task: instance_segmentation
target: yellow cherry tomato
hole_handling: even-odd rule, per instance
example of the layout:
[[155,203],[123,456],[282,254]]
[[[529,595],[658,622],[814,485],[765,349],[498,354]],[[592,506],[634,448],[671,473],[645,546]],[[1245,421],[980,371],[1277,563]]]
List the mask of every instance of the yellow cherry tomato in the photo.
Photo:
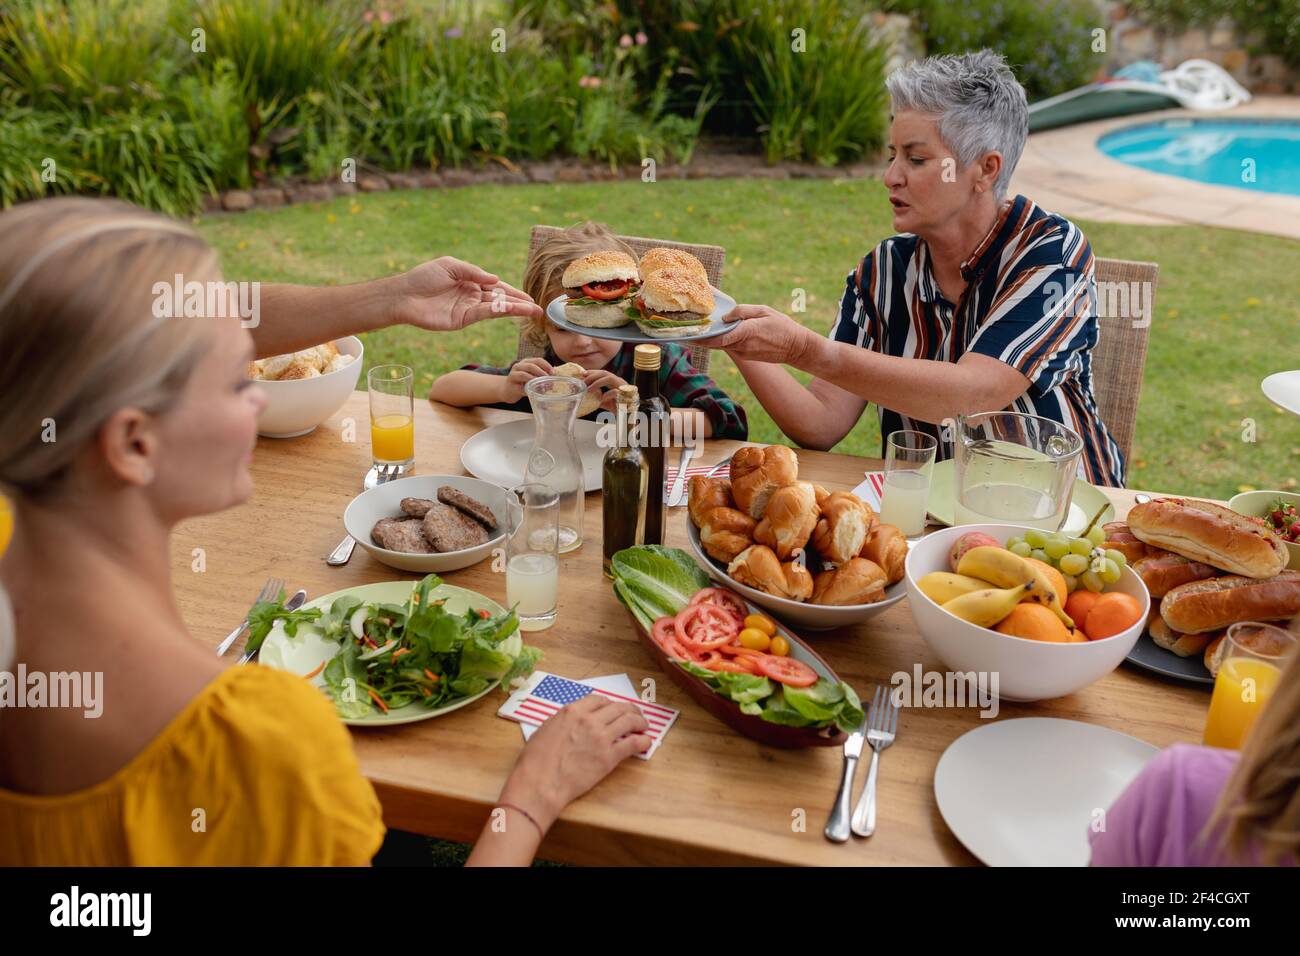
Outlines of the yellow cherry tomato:
[[746,627],[739,632],[738,639],[743,647],[759,651],[767,651],[771,643],[771,637],[763,631],[756,628]]
[[758,630],[770,636],[774,634],[776,629],[774,622],[764,616],[756,614],[751,614],[744,619],[744,627]]
[[789,655],[790,649],[789,643],[785,637],[781,636],[777,636],[772,638],[769,650],[773,655],[784,657]]

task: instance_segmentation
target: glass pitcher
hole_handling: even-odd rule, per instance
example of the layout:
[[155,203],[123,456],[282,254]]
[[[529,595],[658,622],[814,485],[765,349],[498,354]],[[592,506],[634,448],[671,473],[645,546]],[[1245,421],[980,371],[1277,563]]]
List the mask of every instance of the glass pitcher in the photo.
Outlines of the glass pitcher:
[[956,524],[1008,523],[1029,526],[1051,532],[1058,530],[1067,517],[1083,444],[1079,435],[1061,423],[1043,417],[1011,412],[988,412],[957,418],[955,512]]
[[534,414],[535,428],[534,442],[527,459],[524,482],[549,485],[560,496],[559,533],[559,551],[563,553],[575,550],[582,545],[585,497],[583,468],[575,433],[576,412],[587,388],[580,379],[563,376],[542,376],[531,380],[524,386]]

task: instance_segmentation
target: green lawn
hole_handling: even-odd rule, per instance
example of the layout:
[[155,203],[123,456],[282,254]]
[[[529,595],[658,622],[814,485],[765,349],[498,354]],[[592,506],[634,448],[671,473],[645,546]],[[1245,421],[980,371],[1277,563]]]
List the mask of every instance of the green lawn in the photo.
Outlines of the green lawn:
[[[606,222],[618,232],[721,244],[727,249],[725,288],[741,302],[767,303],[788,312],[793,288],[808,291],[803,323],[823,333],[829,328],[847,273],[870,247],[891,232],[884,189],[877,180],[678,180],[649,184],[626,182],[567,185],[485,186],[457,190],[368,194],[318,204],[201,219],[198,227],[220,251],[228,279],[342,284],[401,271],[443,253],[476,262],[517,284],[521,277],[532,223],[564,225],[588,218]],[[1244,488],[1295,488],[1300,470],[1300,420],[1270,405],[1258,388],[1268,373],[1296,366],[1300,351],[1300,244],[1289,240],[1197,227],[1124,226],[1081,221],[1097,256],[1158,261],[1161,271],[1130,478],[1131,486],[1226,498]],[[453,334],[435,335],[404,328],[369,335],[366,342],[370,363],[402,362],[415,368],[425,388],[435,375],[471,360],[503,365],[515,354],[515,327],[499,319]],[[726,356],[715,352],[713,374],[749,411],[752,439],[769,442],[781,436]],[[873,409],[836,450],[861,455],[878,455],[880,434]],[[1242,441],[1246,420],[1254,420],[1255,442]]]

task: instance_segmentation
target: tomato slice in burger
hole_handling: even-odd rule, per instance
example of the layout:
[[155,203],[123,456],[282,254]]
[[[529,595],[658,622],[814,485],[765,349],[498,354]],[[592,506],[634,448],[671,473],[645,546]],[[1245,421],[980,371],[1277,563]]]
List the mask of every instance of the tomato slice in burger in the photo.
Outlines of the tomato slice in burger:
[[608,301],[620,298],[626,294],[629,286],[629,280],[611,280],[605,282],[589,283],[581,287],[583,292],[587,297],[601,301]]
[[716,587],[701,589],[690,599],[690,605],[704,604],[723,607],[735,615],[737,622],[737,632],[743,625],[743,620],[750,612],[744,601],[736,594],[724,588]]
[[819,677],[812,668],[800,661],[787,657],[779,657],[772,655],[764,655],[764,657],[752,659],[759,672],[781,683],[794,687],[806,687],[815,684]]
[[674,627],[678,640],[687,650],[706,651],[714,650],[730,643],[738,632],[738,622],[725,609],[712,605],[699,604],[686,606],[675,618]]

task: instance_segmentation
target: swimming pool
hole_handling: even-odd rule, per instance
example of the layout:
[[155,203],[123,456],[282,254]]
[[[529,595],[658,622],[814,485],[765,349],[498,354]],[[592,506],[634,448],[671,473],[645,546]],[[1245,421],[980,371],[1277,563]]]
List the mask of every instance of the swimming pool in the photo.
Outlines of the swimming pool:
[[1155,172],[1212,184],[1228,186],[1260,192],[1300,195],[1300,121],[1257,119],[1168,119],[1163,121],[1133,126],[1110,133],[1100,138],[1097,145],[1101,151],[1125,163]]

